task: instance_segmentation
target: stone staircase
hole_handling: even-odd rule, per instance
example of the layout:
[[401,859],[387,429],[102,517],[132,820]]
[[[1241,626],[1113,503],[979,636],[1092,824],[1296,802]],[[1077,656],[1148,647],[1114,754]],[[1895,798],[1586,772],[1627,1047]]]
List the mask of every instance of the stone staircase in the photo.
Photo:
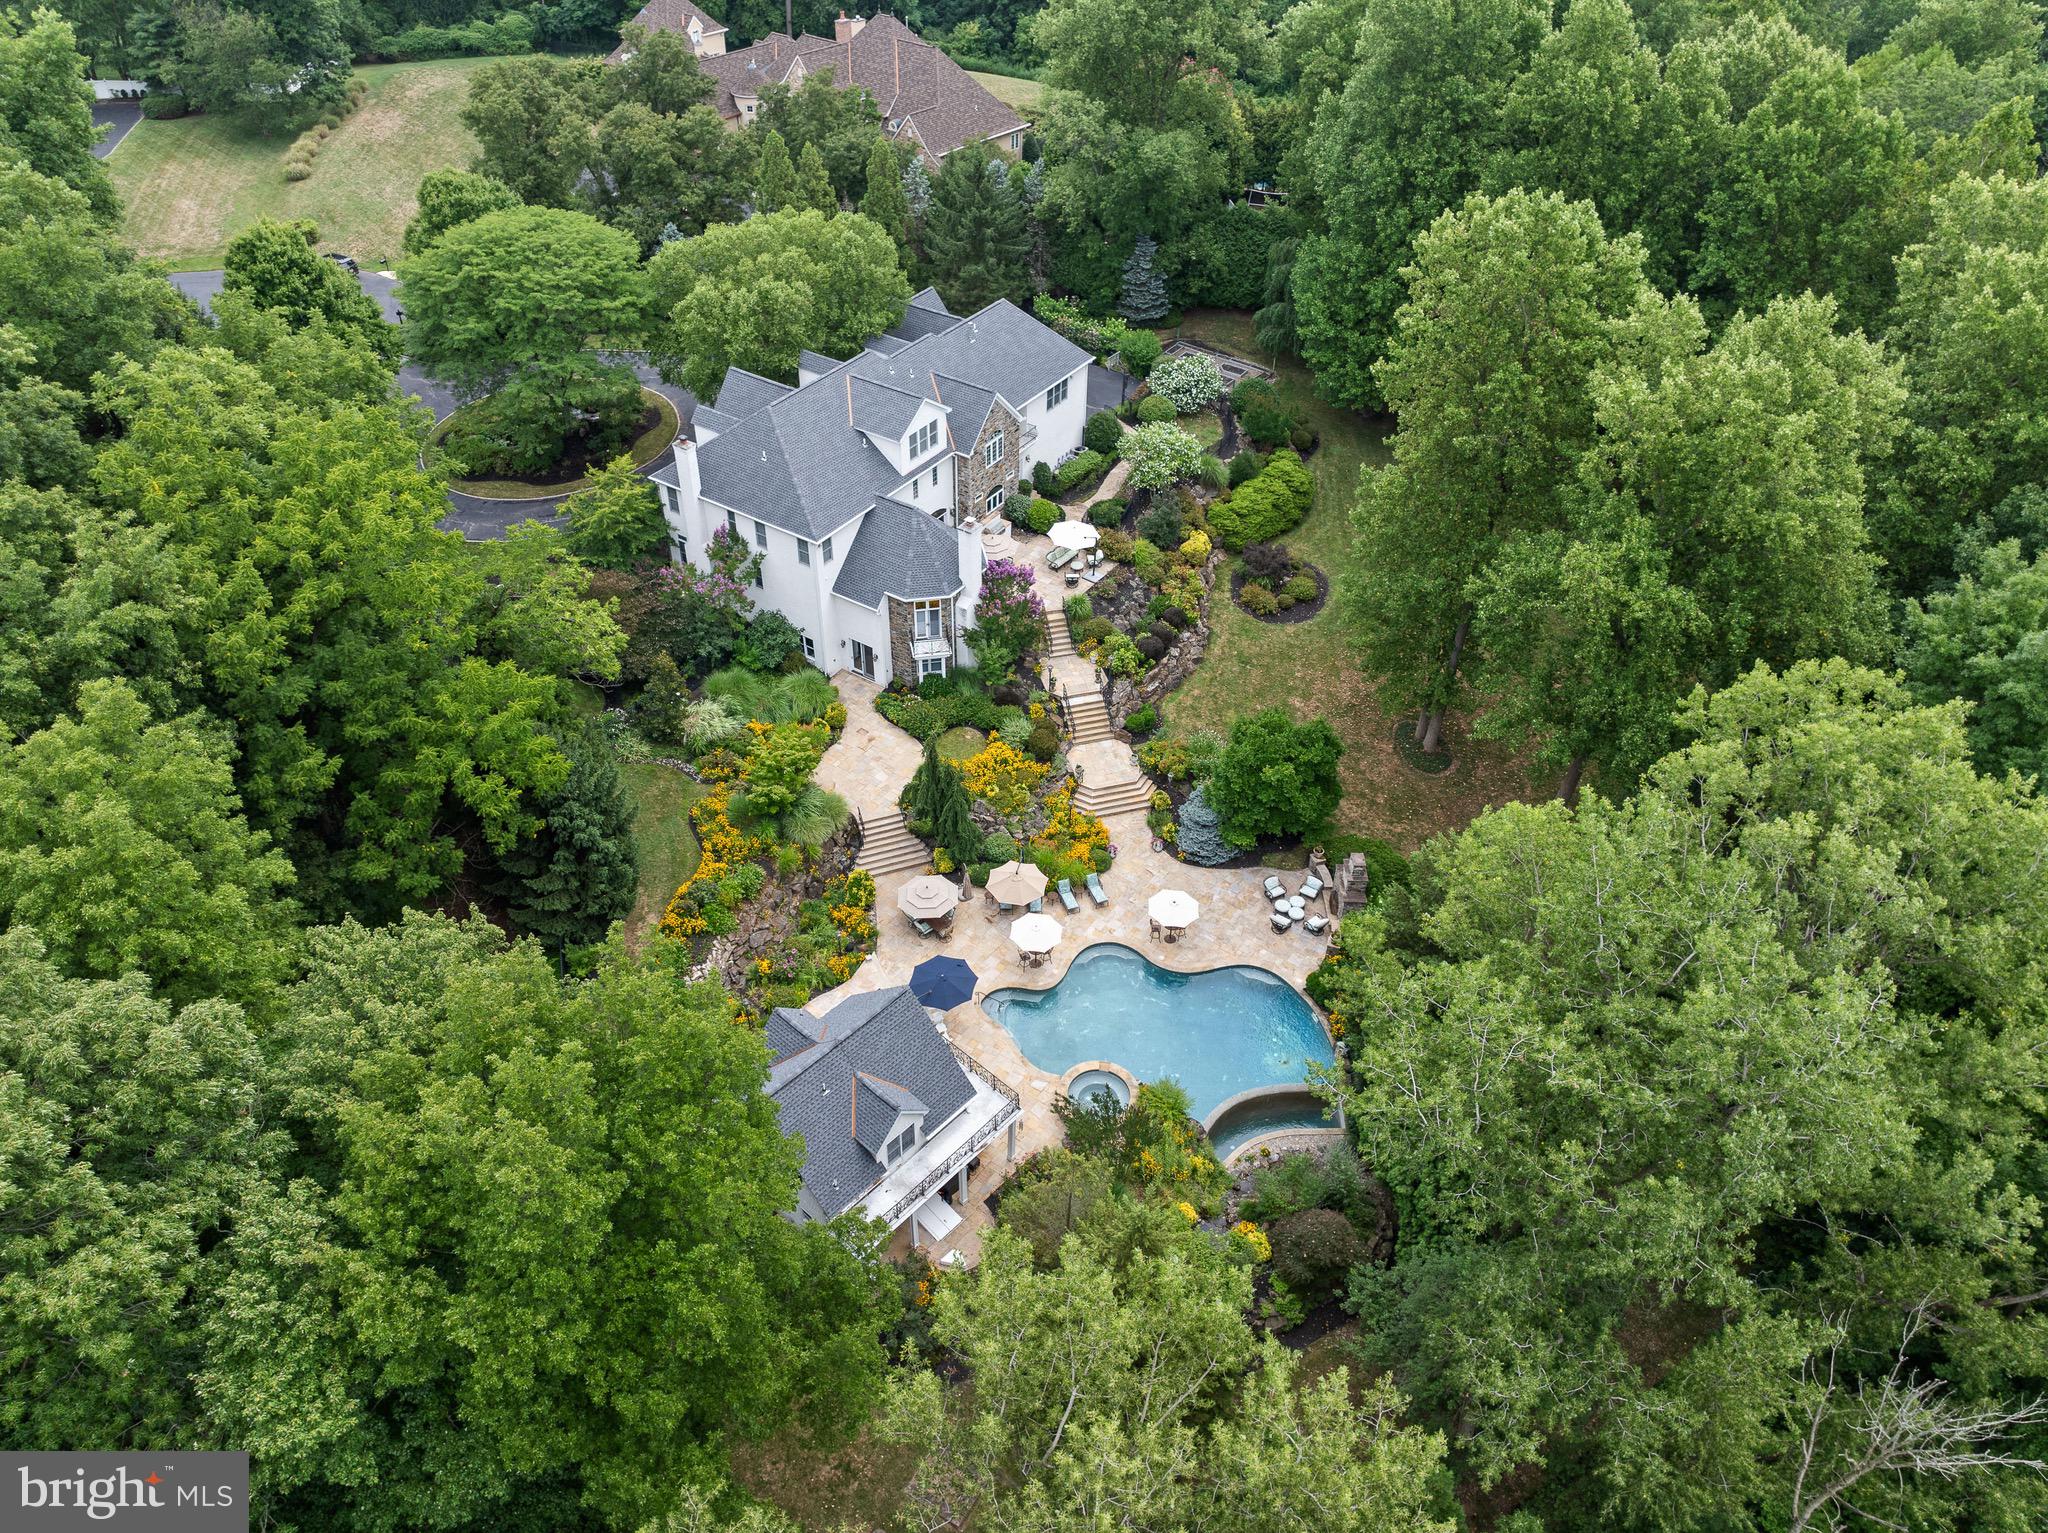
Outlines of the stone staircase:
[[1058,607],[1049,605],[1046,614],[1046,623],[1049,641],[1047,654],[1048,660],[1053,662],[1074,657],[1076,653],[1064,611]]
[[1067,716],[1070,728],[1070,743],[1076,746],[1113,738],[1113,729],[1101,693],[1091,688],[1070,694],[1067,700]]
[[931,857],[928,848],[910,833],[901,810],[892,808],[884,812],[864,816],[862,847],[856,862],[858,868],[876,877],[923,867]]
[[1099,818],[1130,812],[1150,810],[1155,785],[1142,774],[1134,778],[1110,783],[1083,782],[1076,792],[1074,800],[1076,807]]

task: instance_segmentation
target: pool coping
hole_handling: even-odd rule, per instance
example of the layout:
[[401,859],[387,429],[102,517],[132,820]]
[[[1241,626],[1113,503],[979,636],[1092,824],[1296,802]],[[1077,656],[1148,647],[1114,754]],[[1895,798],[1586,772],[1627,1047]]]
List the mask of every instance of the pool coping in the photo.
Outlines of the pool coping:
[[[1277,972],[1254,963],[1237,962],[1198,969],[1172,969],[1153,960],[1150,955],[1126,942],[1105,939],[1082,946],[1069,957],[1056,978],[1043,985],[1003,984],[977,993],[968,1003],[981,1010],[991,1024],[1005,1032],[1025,1062],[1039,1068],[1025,1051],[1021,1042],[986,1002],[997,990],[1020,990],[1043,995],[1065,981],[1079,961],[1096,948],[1121,948],[1164,973],[1190,977],[1247,968],[1285,984],[1303,1001],[1325,1036],[1334,1056],[1329,1068],[1334,1068],[1338,1058],[1338,1041],[1324,1012],[1303,987]],[[1297,1082],[1271,1082],[1232,1094],[1197,1121],[1206,1137],[1212,1134],[1212,1126],[1228,1111],[1245,1102],[1270,1094],[1299,1092],[1313,1094],[1307,1076]],[[1079,1062],[1059,1074],[1056,1089],[1071,1102],[1068,1086],[1078,1076],[1090,1070],[1102,1070],[1123,1080],[1135,1101],[1139,1082],[1133,1072],[1118,1062],[1104,1059]],[[1264,1134],[1239,1147],[1224,1163],[1232,1164],[1245,1149],[1255,1147]],[[1320,1132],[1324,1130],[1300,1127],[1272,1130],[1276,1133]],[[1327,1131],[1340,1132],[1333,1124]]]

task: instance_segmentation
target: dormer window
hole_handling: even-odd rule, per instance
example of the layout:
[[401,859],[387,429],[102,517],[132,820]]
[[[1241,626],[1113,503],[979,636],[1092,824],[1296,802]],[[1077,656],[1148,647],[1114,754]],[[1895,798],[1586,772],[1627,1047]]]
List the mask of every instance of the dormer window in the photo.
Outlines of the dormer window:
[[918,1125],[913,1121],[906,1124],[900,1133],[888,1142],[884,1151],[884,1164],[893,1164],[916,1145]]
[[932,420],[912,433],[909,442],[909,459],[914,462],[922,458],[937,445],[939,433],[939,423]]

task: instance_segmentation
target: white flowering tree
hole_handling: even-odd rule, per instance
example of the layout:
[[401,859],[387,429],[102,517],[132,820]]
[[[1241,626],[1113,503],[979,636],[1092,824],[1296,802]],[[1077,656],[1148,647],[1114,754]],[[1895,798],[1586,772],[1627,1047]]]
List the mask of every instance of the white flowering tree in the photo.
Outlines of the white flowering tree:
[[1151,392],[1168,400],[1180,415],[1191,414],[1215,402],[1224,392],[1223,381],[1216,363],[1208,357],[1199,355],[1178,355],[1156,362],[1148,375]]
[[1119,456],[1130,465],[1128,484],[1133,488],[1156,490],[1194,478],[1200,471],[1204,456],[1201,446],[1191,434],[1171,422],[1159,422],[1139,426],[1125,434],[1119,446]]

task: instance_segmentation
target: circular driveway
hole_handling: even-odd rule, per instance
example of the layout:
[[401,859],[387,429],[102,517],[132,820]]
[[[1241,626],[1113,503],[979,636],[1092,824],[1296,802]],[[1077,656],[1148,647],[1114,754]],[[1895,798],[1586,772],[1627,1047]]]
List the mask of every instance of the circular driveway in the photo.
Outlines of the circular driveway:
[[[449,491],[450,512],[439,525],[474,541],[502,539],[510,528],[530,519],[554,526],[563,525],[558,509],[566,494],[510,500],[488,499]],[[396,373],[399,393],[417,398],[437,424],[464,402],[453,387],[407,364]],[[640,382],[675,405],[683,432],[689,432],[696,402],[687,390],[663,382],[652,367],[630,354],[620,354],[619,360],[631,362]],[[205,313],[223,286],[222,271],[172,272],[170,282]],[[399,323],[403,314],[396,298],[397,281],[394,273],[365,270],[358,272],[358,283],[377,302],[388,322]],[[643,472],[650,473],[666,459],[658,455]]]

